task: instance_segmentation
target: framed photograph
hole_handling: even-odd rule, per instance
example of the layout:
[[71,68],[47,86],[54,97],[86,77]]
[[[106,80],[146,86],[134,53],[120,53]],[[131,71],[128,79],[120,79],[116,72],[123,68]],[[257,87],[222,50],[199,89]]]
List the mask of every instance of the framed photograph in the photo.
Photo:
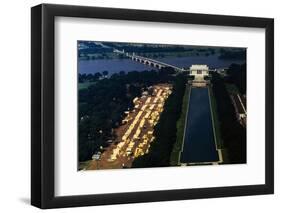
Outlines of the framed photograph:
[[273,194],[274,188],[274,20],[269,18],[244,17],[170,12],[43,4],[31,8],[31,59],[32,130],[31,151],[31,204],[40,208],[52,208],[190,199],[269,194]]

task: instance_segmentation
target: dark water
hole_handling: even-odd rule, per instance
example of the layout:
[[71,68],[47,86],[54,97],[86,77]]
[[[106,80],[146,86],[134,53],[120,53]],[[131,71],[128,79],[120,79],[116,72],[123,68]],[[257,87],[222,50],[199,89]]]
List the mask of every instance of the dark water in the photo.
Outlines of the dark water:
[[[97,72],[101,72],[107,70],[109,74],[118,73],[121,71],[125,71],[126,72],[135,70],[136,71],[151,70],[157,68],[150,67],[142,64],[138,62],[133,61],[130,59],[97,59],[93,60],[78,60],[78,65],[79,73],[83,74],[84,73],[88,74],[91,73],[93,74]],[[227,68],[230,64],[235,63],[241,64],[245,61],[235,60],[225,60],[219,59],[217,55],[212,55],[210,56],[200,56],[178,57],[172,57],[156,58],[156,60],[170,64],[175,66],[189,68],[193,64],[207,64],[211,68]]]
[[192,88],[190,96],[188,113],[186,129],[185,130],[184,146],[183,151],[181,154],[181,163],[204,162],[211,162],[218,161],[218,154],[216,150],[213,131],[211,116],[210,103],[209,101],[208,88]]
[[121,71],[126,71],[124,72],[133,71],[139,71],[156,69],[140,63],[138,62],[133,61],[130,59],[97,59],[93,60],[82,60],[78,61],[78,65],[79,73],[84,74],[84,73],[88,74],[91,73],[93,74],[99,72],[105,71],[105,70],[109,72],[109,74],[119,73]]
[[218,68],[226,68],[233,63],[241,64],[246,62],[245,61],[237,60],[225,60],[219,59],[217,55],[212,55],[210,56],[199,56],[179,57],[168,57],[159,59],[159,61],[161,61],[175,66],[189,68],[191,65],[196,64],[205,64],[209,66],[209,67],[213,69]]

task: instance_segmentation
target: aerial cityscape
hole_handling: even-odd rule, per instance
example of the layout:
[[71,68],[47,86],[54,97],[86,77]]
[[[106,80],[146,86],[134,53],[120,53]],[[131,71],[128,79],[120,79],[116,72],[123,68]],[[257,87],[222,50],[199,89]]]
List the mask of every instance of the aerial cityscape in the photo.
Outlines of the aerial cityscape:
[[247,98],[246,93],[246,48],[156,44],[130,43],[91,41],[77,41],[78,76],[78,171],[92,170],[181,166],[212,165],[239,164],[246,163]]

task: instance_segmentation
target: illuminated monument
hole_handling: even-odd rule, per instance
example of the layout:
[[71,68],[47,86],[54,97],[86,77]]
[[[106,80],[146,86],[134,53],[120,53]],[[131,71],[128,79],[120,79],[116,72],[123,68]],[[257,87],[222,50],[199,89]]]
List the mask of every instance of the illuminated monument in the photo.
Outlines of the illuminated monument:
[[189,83],[193,84],[191,85],[197,87],[202,87],[206,86],[209,81],[205,79],[205,77],[209,77],[209,67],[206,65],[192,65],[190,68],[190,76],[194,77],[194,79]]

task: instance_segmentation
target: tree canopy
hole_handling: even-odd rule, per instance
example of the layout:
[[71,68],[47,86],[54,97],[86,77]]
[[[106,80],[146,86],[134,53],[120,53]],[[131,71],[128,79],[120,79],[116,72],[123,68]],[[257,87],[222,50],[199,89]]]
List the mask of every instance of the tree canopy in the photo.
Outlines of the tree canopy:
[[[92,155],[100,149],[100,146],[104,147],[108,146],[107,141],[115,138],[112,130],[120,125],[120,123],[124,117],[124,112],[133,107],[133,99],[141,95],[142,90],[153,84],[169,82],[174,78],[167,73],[156,71],[146,71],[140,72],[134,71],[126,74],[125,73],[115,74],[108,78],[96,81],[96,83],[88,87],[87,89],[79,90],[79,161],[83,161],[91,159]],[[87,81],[96,80],[96,75],[86,75]]]
[[212,73],[212,77],[213,93],[217,103],[217,107],[218,115],[220,122],[220,126],[222,138],[224,142],[225,148],[227,148],[229,157],[229,163],[246,163],[246,130],[237,120],[234,107],[231,100],[224,83],[224,81],[220,75],[216,73]]

